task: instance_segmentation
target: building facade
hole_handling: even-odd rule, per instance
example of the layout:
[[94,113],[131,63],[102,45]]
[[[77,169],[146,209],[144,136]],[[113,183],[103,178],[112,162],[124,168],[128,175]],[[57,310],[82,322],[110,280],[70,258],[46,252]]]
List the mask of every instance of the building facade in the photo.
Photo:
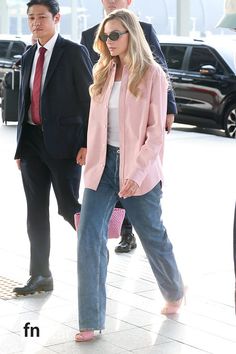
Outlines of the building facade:
[[[179,35],[205,36],[215,34],[231,34],[230,30],[215,28],[216,23],[223,14],[224,4],[224,0],[137,0],[133,0],[131,8],[140,18],[143,21],[152,23],[158,34]],[[62,16],[60,27],[60,32],[64,35],[74,40],[79,41],[82,30],[99,23],[103,16],[103,12],[102,5],[100,0],[59,0]],[[26,1],[22,0],[0,0],[0,32],[20,35],[28,33],[27,19],[26,14]]]

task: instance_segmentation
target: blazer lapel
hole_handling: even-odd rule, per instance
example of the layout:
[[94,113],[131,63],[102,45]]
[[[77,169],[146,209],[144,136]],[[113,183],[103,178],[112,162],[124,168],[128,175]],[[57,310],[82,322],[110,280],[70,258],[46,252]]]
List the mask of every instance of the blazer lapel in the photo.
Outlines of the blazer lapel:
[[63,55],[64,47],[64,40],[59,34],[53,50],[49,65],[46,76],[44,85],[43,90],[44,91],[48,84],[52,76],[52,75],[56,68],[59,60],[60,60],[62,53]]
[[[26,113],[28,111],[30,103],[30,80],[33,62],[36,50],[37,50],[37,45],[35,45],[29,49],[24,55],[24,63],[22,75],[21,91],[20,89],[21,94],[20,96],[22,101],[21,102],[22,107],[24,108],[24,112]],[[19,122],[24,120],[26,116],[25,114],[19,116]]]
[[25,93],[28,89],[29,91],[29,85],[31,74],[33,62],[36,50],[37,50],[37,45],[32,46],[27,52],[25,56],[24,71],[23,89],[23,90]]

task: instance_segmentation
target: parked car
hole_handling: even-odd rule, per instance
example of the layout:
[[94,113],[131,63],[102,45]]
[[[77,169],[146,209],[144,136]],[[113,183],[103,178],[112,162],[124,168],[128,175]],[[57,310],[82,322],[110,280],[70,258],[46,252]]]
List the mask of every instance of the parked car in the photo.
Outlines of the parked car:
[[189,124],[201,127],[223,129],[227,137],[235,138],[236,130],[236,38],[234,37],[213,36],[208,39],[194,39],[182,37],[168,37],[160,36],[159,40],[168,65],[170,76],[173,86],[175,92],[178,111],[175,122],[180,123]]
[[28,37],[22,37],[10,35],[0,35],[0,96],[2,96],[2,88],[3,78],[6,73],[7,72],[12,68],[17,61],[18,61],[25,50],[26,46],[30,44]]

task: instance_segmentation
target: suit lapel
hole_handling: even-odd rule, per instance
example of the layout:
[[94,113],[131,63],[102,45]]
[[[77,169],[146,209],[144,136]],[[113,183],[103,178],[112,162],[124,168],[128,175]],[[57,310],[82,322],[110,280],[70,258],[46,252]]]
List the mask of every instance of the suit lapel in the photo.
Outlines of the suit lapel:
[[54,47],[47,72],[44,85],[43,90],[44,91],[48,84],[57,66],[58,62],[60,59],[64,51],[64,46],[65,42],[63,38],[59,35],[58,36],[58,37]]
[[33,62],[36,50],[37,50],[37,45],[35,45],[29,49],[25,56],[24,69],[24,77],[23,86],[23,90],[25,93],[28,89],[29,91],[31,73],[32,69]]

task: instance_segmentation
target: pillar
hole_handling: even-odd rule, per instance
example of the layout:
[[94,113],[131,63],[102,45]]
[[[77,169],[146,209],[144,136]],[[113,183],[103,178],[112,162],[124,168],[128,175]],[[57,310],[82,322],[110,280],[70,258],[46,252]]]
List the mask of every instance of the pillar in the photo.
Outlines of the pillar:
[[190,0],[176,0],[177,2],[177,11],[176,34],[179,36],[188,36],[190,31]]

